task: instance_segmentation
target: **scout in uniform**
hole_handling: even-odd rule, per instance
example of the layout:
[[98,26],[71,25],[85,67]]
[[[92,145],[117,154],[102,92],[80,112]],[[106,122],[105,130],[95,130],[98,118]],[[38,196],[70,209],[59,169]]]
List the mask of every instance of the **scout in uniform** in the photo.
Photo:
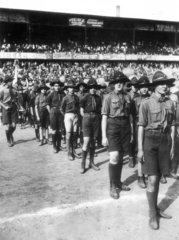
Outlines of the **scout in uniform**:
[[61,142],[61,137],[62,139],[61,133],[63,121],[64,120],[63,117],[62,113],[60,111],[61,103],[64,96],[64,95],[60,90],[60,86],[61,88],[64,84],[62,82],[58,81],[54,81],[50,83],[50,86],[53,86],[54,91],[52,92],[48,95],[47,100],[48,104],[47,107],[50,113],[50,126],[52,130],[52,140],[54,153],[56,153],[61,149],[62,151]]
[[[79,82],[76,86],[78,90],[77,96],[79,97],[79,103],[83,97],[86,96],[87,92],[86,91],[87,84],[82,81],[80,82]],[[83,118],[79,112],[78,121],[78,131],[80,138],[80,144],[82,147],[83,143],[83,135],[82,124],[82,120]]]
[[105,97],[103,102],[102,111],[102,142],[103,146],[108,146],[109,156],[110,156],[109,165],[110,192],[110,196],[115,199],[119,199],[119,190],[129,191],[131,189],[125,185],[121,181],[121,176],[123,164],[123,158],[124,152],[129,152],[129,144],[133,137],[133,121],[131,111],[131,103],[129,95],[124,92],[124,86],[127,81],[129,81],[127,77],[120,71],[115,72],[113,80],[112,79],[111,84],[114,84],[114,90]]
[[134,168],[136,163],[135,154],[136,137],[135,124],[135,110],[136,112],[134,100],[135,98],[140,96],[138,92],[138,88],[137,87],[138,81],[136,77],[135,76],[129,81],[131,82],[126,83],[125,87],[131,99],[131,111],[133,118],[133,140],[130,144],[129,149],[129,164],[128,164],[130,168]]
[[[135,121],[134,129],[135,135],[134,133],[135,139],[134,138],[135,144],[135,151],[136,153],[138,149],[137,138],[138,127],[137,125],[139,118],[139,108],[141,104],[141,103],[144,99],[149,97],[151,95],[148,92],[148,88],[150,84],[149,79],[145,76],[143,76],[138,80],[137,87],[139,90],[139,94],[141,95],[135,98],[134,97],[135,108],[135,112],[134,123]],[[140,162],[138,162],[138,183],[139,187],[144,188],[146,188],[145,177],[142,173],[142,166]]]
[[[49,112],[47,109],[47,104],[48,106],[47,100],[47,96],[46,92],[49,88],[45,85],[40,85],[38,89],[39,92],[40,90],[40,94],[36,97],[35,102],[35,111],[37,119],[39,123],[39,127],[40,143],[40,147],[48,142],[48,135],[49,117]],[[45,140],[43,139],[43,135],[45,135]]]
[[2,107],[2,122],[5,126],[6,124],[6,135],[9,148],[10,146],[11,148],[14,144],[13,132],[15,131],[17,122],[18,122],[18,96],[17,91],[12,88],[13,77],[6,75],[4,79],[4,84],[5,84],[0,90],[0,104]]
[[78,114],[79,112],[79,100],[78,96],[74,94],[74,89],[76,89],[75,83],[71,80],[64,86],[64,90],[68,89],[68,94],[63,98],[61,106],[61,111],[64,116],[64,120],[66,132],[66,142],[68,158],[71,161],[75,160],[73,159],[76,158],[81,158],[76,152],[75,150],[77,135]]
[[176,80],[174,79],[168,79],[166,75],[161,71],[156,71],[153,77],[151,86],[153,87],[154,91],[150,97],[143,100],[139,109],[138,134],[138,161],[143,163],[142,167],[143,173],[148,175],[148,180],[147,189],[146,193],[148,202],[149,210],[149,225],[151,229],[155,230],[159,228],[158,217],[168,218],[172,217],[161,211],[157,205],[157,203],[159,188],[160,178],[162,174],[169,174],[169,164],[171,159],[173,159],[174,151],[175,125],[175,111],[173,102],[165,97],[167,86]]
[[98,85],[95,79],[91,79],[88,81],[87,88],[89,89],[89,93],[84,97],[81,99],[80,104],[80,112],[83,119],[82,126],[83,124],[83,142],[82,153],[81,174],[85,173],[85,166],[88,149],[89,146],[90,160],[89,168],[92,168],[97,171],[99,170],[99,167],[94,164],[95,143],[97,138],[99,134],[101,121],[101,100],[100,96],[96,94],[96,90],[100,89],[101,87],[102,86]]
[[39,123],[36,116],[35,111],[35,100],[39,93],[37,84],[35,87],[34,85],[32,92],[30,94],[30,98],[29,105],[31,117],[34,124],[35,131],[35,135],[36,139],[39,143],[40,139],[39,130]]

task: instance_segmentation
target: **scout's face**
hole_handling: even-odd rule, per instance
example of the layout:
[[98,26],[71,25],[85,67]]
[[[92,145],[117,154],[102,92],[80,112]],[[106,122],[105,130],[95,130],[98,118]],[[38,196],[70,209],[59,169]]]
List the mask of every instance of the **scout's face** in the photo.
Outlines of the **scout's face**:
[[46,93],[46,89],[42,88],[44,89],[41,89],[41,93],[44,94]]
[[82,84],[79,88],[82,93],[84,90],[84,86]]
[[59,91],[60,87],[60,85],[59,84],[55,84],[54,86],[54,90],[57,91]]
[[89,90],[90,94],[93,94],[91,95],[96,94],[96,89],[94,88],[90,88]]
[[114,87],[116,91],[121,91],[123,89],[124,83],[121,83],[119,82],[115,84]]
[[155,91],[159,94],[163,95],[166,94],[167,89],[167,85],[165,84],[160,85],[156,86]]
[[146,87],[142,87],[141,89],[140,87],[140,92],[142,95],[146,95],[148,92],[148,88]]
[[68,91],[68,93],[71,94],[75,93],[74,92],[74,88],[70,88],[69,86]]

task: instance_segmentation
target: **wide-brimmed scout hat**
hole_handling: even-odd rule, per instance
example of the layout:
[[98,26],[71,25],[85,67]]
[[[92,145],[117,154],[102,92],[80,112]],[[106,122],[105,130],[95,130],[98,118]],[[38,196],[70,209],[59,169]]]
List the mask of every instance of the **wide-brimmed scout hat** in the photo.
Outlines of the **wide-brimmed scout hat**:
[[101,89],[103,87],[100,85],[96,83],[98,82],[94,79],[93,78],[89,79],[89,80],[87,84],[87,88],[89,89],[93,88],[97,89]]
[[12,82],[14,78],[11,76],[7,75],[5,76],[3,82],[4,80],[4,83]]
[[138,81],[138,82],[136,86],[138,88],[149,87],[151,85],[149,80],[147,76],[142,76]]
[[70,80],[64,85],[63,90],[66,90],[68,88],[77,88],[75,82],[72,80]]
[[110,84],[123,83],[129,82],[130,81],[122,72],[118,71],[117,70],[114,74],[113,78],[110,82]]
[[80,86],[84,86],[86,89],[87,85],[87,84],[83,82],[83,80],[79,81],[79,83],[75,86],[79,89]]
[[64,86],[64,83],[60,82],[62,81],[54,80],[56,81],[51,81],[50,84],[50,86],[54,86],[55,84],[59,84],[61,87]]
[[166,75],[161,71],[156,71],[153,76],[152,81],[153,82],[149,85],[153,87],[154,86],[165,84],[167,85],[171,85],[175,82],[175,78],[168,78],[167,75]]
[[38,87],[38,91],[41,91],[42,89],[49,90],[49,87],[44,84],[42,84]]

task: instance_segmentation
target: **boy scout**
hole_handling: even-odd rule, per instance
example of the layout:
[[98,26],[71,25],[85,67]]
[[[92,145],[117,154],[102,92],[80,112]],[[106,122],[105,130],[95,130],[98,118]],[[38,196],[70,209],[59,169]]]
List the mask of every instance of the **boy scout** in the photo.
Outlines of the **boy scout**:
[[64,87],[64,90],[68,89],[68,94],[63,98],[61,106],[61,111],[64,116],[64,120],[66,132],[66,140],[68,159],[71,161],[75,159],[73,158],[81,158],[76,152],[75,150],[77,135],[78,114],[79,112],[79,100],[78,96],[74,94],[74,89],[76,89],[75,83],[74,82],[70,80]]
[[150,97],[143,100],[140,107],[139,111],[138,134],[138,160],[143,163],[143,174],[148,174],[148,180],[147,189],[146,193],[149,207],[149,225],[151,229],[155,230],[159,228],[158,220],[158,216],[165,218],[172,218],[163,212],[158,208],[157,203],[159,189],[159,185],[161,174],[169,174],[169,160],[173,158],[174,152],[174,148],[175,126],[174,116],[175,112],[173,103],[170,99],[166,99],[165,95],[167,89],[167,85],[172,83],[176,79],[168,79],[166,75],[162,71],[158,71],[154,73],[152,85],[154,89],[154,91]]
[[[141,104],[141,103],[144,99],[149,97],[151,95],[148,92],[148,88],[150,84],[149,80],[146,76],[142,76],[138,81],[137,86],[140,95],[138,97],[134,98],[135,108],[135,124],[134,129],[135,135],[134,133],[135,139],[135,152],[137,152],[138,147],[137,140],[137,136],[138,128],[137,124],[139,119],[139,108]],[[142,166],[140,162],[138,162],[138,183],[139,187],[144,188],[146,188],[145,177],[142,173]]]
[[17,122],[18,122],[18,96],[17,91],[12,88],[13,77],[11,76],[6,75],[4,79],[4,83],[5,85],[1,88],[0,93],[0,104],[2,107],[2,121],[5,126],[6,124],[6,135],[9,148],[10,146],[11,148],[14,144],[13,132],[15,131]]
[[50,83],[50,86],[53,86],[54,90],[54,91],[49,94],[47,98],[47,103],[48,103],[47,107],[49,112],[50,112],[50,126],[52,130],[52,140],[54,153],[56,153],[61,149],[62,151],[61,142],[61,133],[63,121],[63,116],[61,112],[60,111],[61,103],[64,96],[65,95],[61,92],[60,91],[60,86],[61,88],[64,84],[59,81],[54,81]]
[[[35,102],[35,111],[37,119],[39,123],[39,128],[40,142],[40,146],[41,146],[46,143],[47,143],[48,139],[48,133],[49,117],[49,113],[47,109],[47,96],[46,92],[49,88],[45,85],[40,85],[38,89],[39,92],[40,90],[40,94],[36,97]],[[43,141],[43,134],[45,131],[45,141]]]
[[81,99],[80,104],[80,111],[81,115],[83,118],[83,142],[82,153],[81,174],[85,173],[85,165],[89,144],[90,146],[89,150],[90,156],[90,162],[89,167],[92,168],[97,171],[99,170],[99,167],[94,164],[95,143],[97,138],[99,134],[101,121],[101,100],[100,96],[96,94],[96,90],[101,88],[101,86],[97,84],[96,80],[91,78],[88,82],[87,87],[89,89],[89,93],[84,97]]
[[109,165],[110,192],[110,196],[115,199],[119,199],[119,190],[129,191],[131,189],[125,185],[121,181],[121,176],[123,164],[123,158],[124,152],[129,152],[129,144],[132,140],[133,134],[133,126],[132,122],[133,122],[131,111],[131,104],[130,97],[124,91],[124,86],[127,81],[129,81],[127,77],[122,73],[117,71],[114,75],[114,79],[111,82],[111,84],[114,84],[114,90],[105,97],[103,102],[102,111],[102,142],[104,146],[108,146],[109,156],[110,156]]

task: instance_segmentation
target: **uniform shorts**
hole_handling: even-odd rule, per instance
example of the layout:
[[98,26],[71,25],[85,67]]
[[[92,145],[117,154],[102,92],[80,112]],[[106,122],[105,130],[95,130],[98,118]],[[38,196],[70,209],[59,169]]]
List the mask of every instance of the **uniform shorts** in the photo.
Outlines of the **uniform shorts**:
[[52,130],[61,130],[63,126],[63,116],[60,111],[59,108],[53,107],[50,112],[50,126]]
[[117,151],[123,153],[128,153],[129,151],[130,142],[131,136],[131,129],[129,121],[125,119],[126,120],[121,120],[113,118],[108,118],[107,125],[107,130],[108,148],[109,152]]
[[165,133],[150,131],[150,130],[145,132],[144,141],[144,157],[145,161],[142,165],[142,170],[144,174],[151,175],[168,174],[169,172],[170,156],[171,140],[171,136]]
[[48,128],[49,124],[49,120],[50,122],[49,117],[49,113],[46,107],[42,108],[40,108],[39,111],[39,118],[40,116],[39,126],[43,128]]
[[70,113],[65,113],[64,121],[65,127],[66,132],[77,132],[78,118],[78,114]]
[[92,136],[97,138],[98,137],[101,125],[101,117],[97,115],[84,115],[83,120],[83,125],[82,123],[83,129],[83,137],[90,137]]
[[2,109],[2,120],[3,124],[6,124],[4,125],[8,124],[17,123],[18,121],[18,114],[17,107],[16,105],[7,110],[3,108]]

